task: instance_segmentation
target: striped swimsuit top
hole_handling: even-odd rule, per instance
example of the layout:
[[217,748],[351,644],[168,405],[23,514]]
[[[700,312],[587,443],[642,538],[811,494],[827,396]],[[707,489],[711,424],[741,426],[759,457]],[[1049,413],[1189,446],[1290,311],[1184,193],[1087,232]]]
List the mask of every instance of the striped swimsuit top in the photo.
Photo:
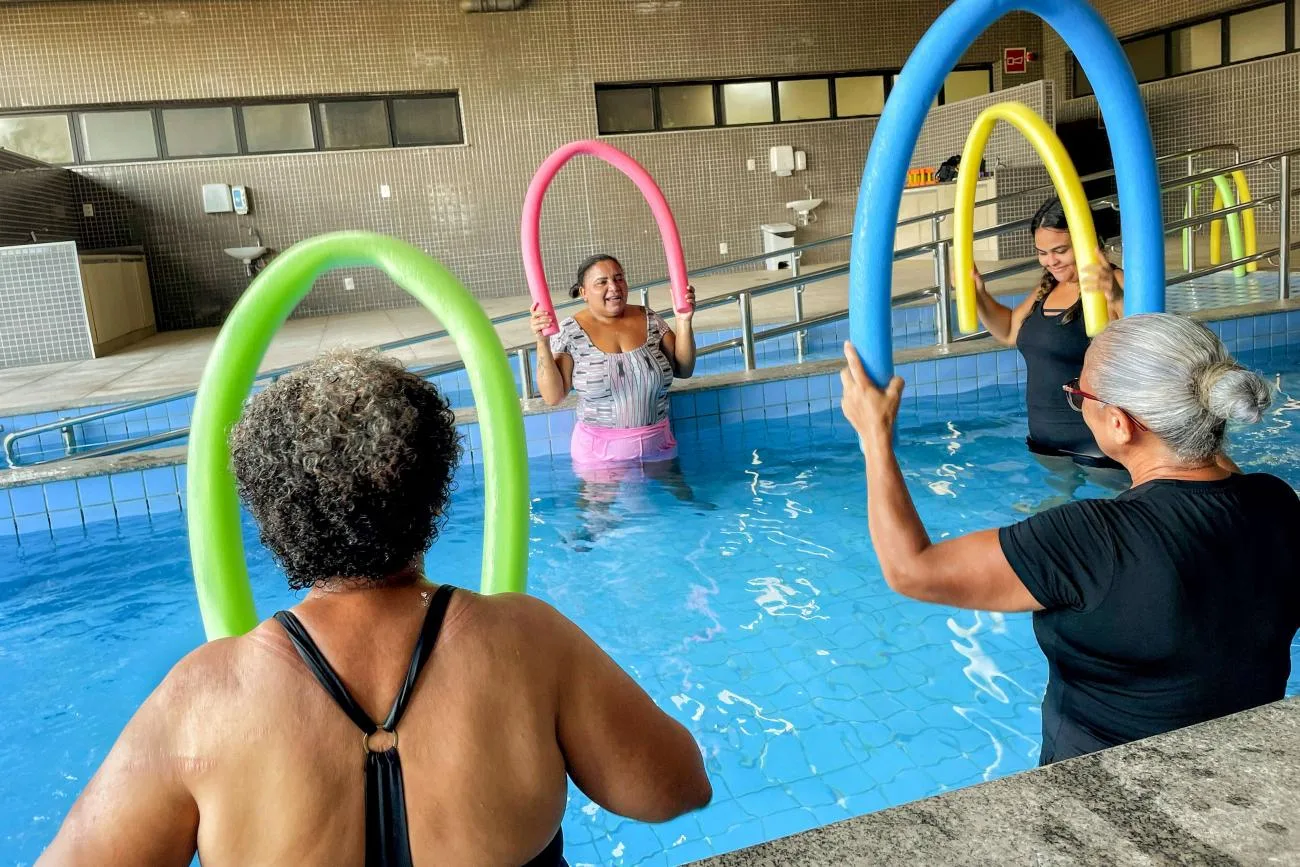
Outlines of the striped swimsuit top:
[[[672,366],[662,347],[663,338],[670,330],[664,320],[656,312],[646,310],[647,341],[642,346],[625,353],[605,353],[597,347],[572,316],[560,322],[559,332],[551,337],[552,352],[569,354],[573,361],[573,386],[578,395],[577,421],[591,427],[624,429],[647,427],[667,420],[669,413],[668,392],[673,380]],[[639,308],[628,308],[628,315],[638,315]]]

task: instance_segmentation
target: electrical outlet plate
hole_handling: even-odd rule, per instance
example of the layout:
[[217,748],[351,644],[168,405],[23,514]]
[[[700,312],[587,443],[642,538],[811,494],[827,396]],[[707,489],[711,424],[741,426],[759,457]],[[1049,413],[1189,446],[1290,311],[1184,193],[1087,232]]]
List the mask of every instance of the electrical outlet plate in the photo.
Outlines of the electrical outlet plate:
[[349,276],[344,278],[343,283],[345,291],[355,291],[355,279]]

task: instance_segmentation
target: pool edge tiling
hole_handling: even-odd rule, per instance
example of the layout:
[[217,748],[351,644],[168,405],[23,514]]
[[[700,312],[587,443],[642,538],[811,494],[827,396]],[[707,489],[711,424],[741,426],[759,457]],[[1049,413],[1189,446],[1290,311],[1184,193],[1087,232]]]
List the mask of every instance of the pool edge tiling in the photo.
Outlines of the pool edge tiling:
[[[170,513],[185,508],[185,449],[171,449],[57,463],[41,467],[0,470],[0,540],[144,514]],[[833,410],[840,393],[838,358],[795,365],[734,372],[677,382],[670,396],[674,431],[685,446],[710,427],[788,418]],[[983,339],[935,347],[901,350],[895,354],[896,372],[906,380],[904,415],[926,399],[968,394],[990,386],[1017,386],[1024,381],[1024,362],[1017,351]],[[1300,299],[1193,313],[1218,333],[1231,353],[1300,345]],[[559,407],[548,407],[539,399],[524,401],[524,422],[529,458],[567,456],[574,420],[572,397]],[[465,455],[461,470],[477,474],[482,464],[482,443],[475,411],[457,410],[458,424],[465,438]]]

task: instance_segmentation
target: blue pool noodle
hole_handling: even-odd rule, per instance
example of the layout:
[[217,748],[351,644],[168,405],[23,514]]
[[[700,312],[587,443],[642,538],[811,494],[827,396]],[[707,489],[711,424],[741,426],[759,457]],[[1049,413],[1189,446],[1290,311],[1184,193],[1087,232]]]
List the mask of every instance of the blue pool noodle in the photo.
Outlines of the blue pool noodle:
[[926,115],[947,76],[974,41],[993,23],[1012,11],[1033,12],[1064,37],[1093,86],[1110,138],[1123,219],[1126,313],[1163,312],[1165,288],[1165,256],[1161,202],[1154,146],[1138,86],[1124,51],[1099,14],[1085,0],[956,0],[935,22],[916,47],[896,81],[875,132],[863,176],[855,216],[849,274],[850,335],[873,381],[883,386],[893,375],[891,301],[894,238],[906,173]]

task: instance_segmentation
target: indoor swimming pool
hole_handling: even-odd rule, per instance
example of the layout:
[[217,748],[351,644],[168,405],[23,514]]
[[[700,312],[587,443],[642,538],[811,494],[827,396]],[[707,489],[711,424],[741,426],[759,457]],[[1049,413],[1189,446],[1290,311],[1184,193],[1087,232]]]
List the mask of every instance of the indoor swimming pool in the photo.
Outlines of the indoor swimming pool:
[[[679,422],[680,475],[581,493],[565,457],[533,459],[530,590],[577,622],[694,734],[703,749],[716,796],[708,808],[657,827],[611,816],[572,788],[563,831],[570,864],[674,865],[1030,768],[1036,764],[1046,667],[1026,615],[981,614],[910,602],[886,588],[866,533],[862,459],[847,425],[814,380],[772,383],[808,412],[699,416]],[[32,864],[132,712],[173,663],[203,639],[189,568],[183,512],[160,512],[0,540],[0,585],[0,711],[12,726],[0,749],[0,850],[4,867]],[[935,537],[1008,523],[1066,498],[1108,496],[1083,480],[1052,477],[1025,454],[1022,395],[1015,385],[988,385],[956,396],[935,394],[918,381],[907,402],[900,439],[902,465],[927,526]],[[1269,470],[1300,488],[1300,351],[1280,347],[1241,354],[1242,361],[1268,373],[1282,391],[1266,422],[1232,437],[1232,453],[1246,470]],[[446,530],[427,558],[429,578],[477,588],[483,492],[474,471],[464,471]],[[253,581],[262,617],[295,601],[246,523]],[[1300,693],[1300,672],[1288,691]]]

